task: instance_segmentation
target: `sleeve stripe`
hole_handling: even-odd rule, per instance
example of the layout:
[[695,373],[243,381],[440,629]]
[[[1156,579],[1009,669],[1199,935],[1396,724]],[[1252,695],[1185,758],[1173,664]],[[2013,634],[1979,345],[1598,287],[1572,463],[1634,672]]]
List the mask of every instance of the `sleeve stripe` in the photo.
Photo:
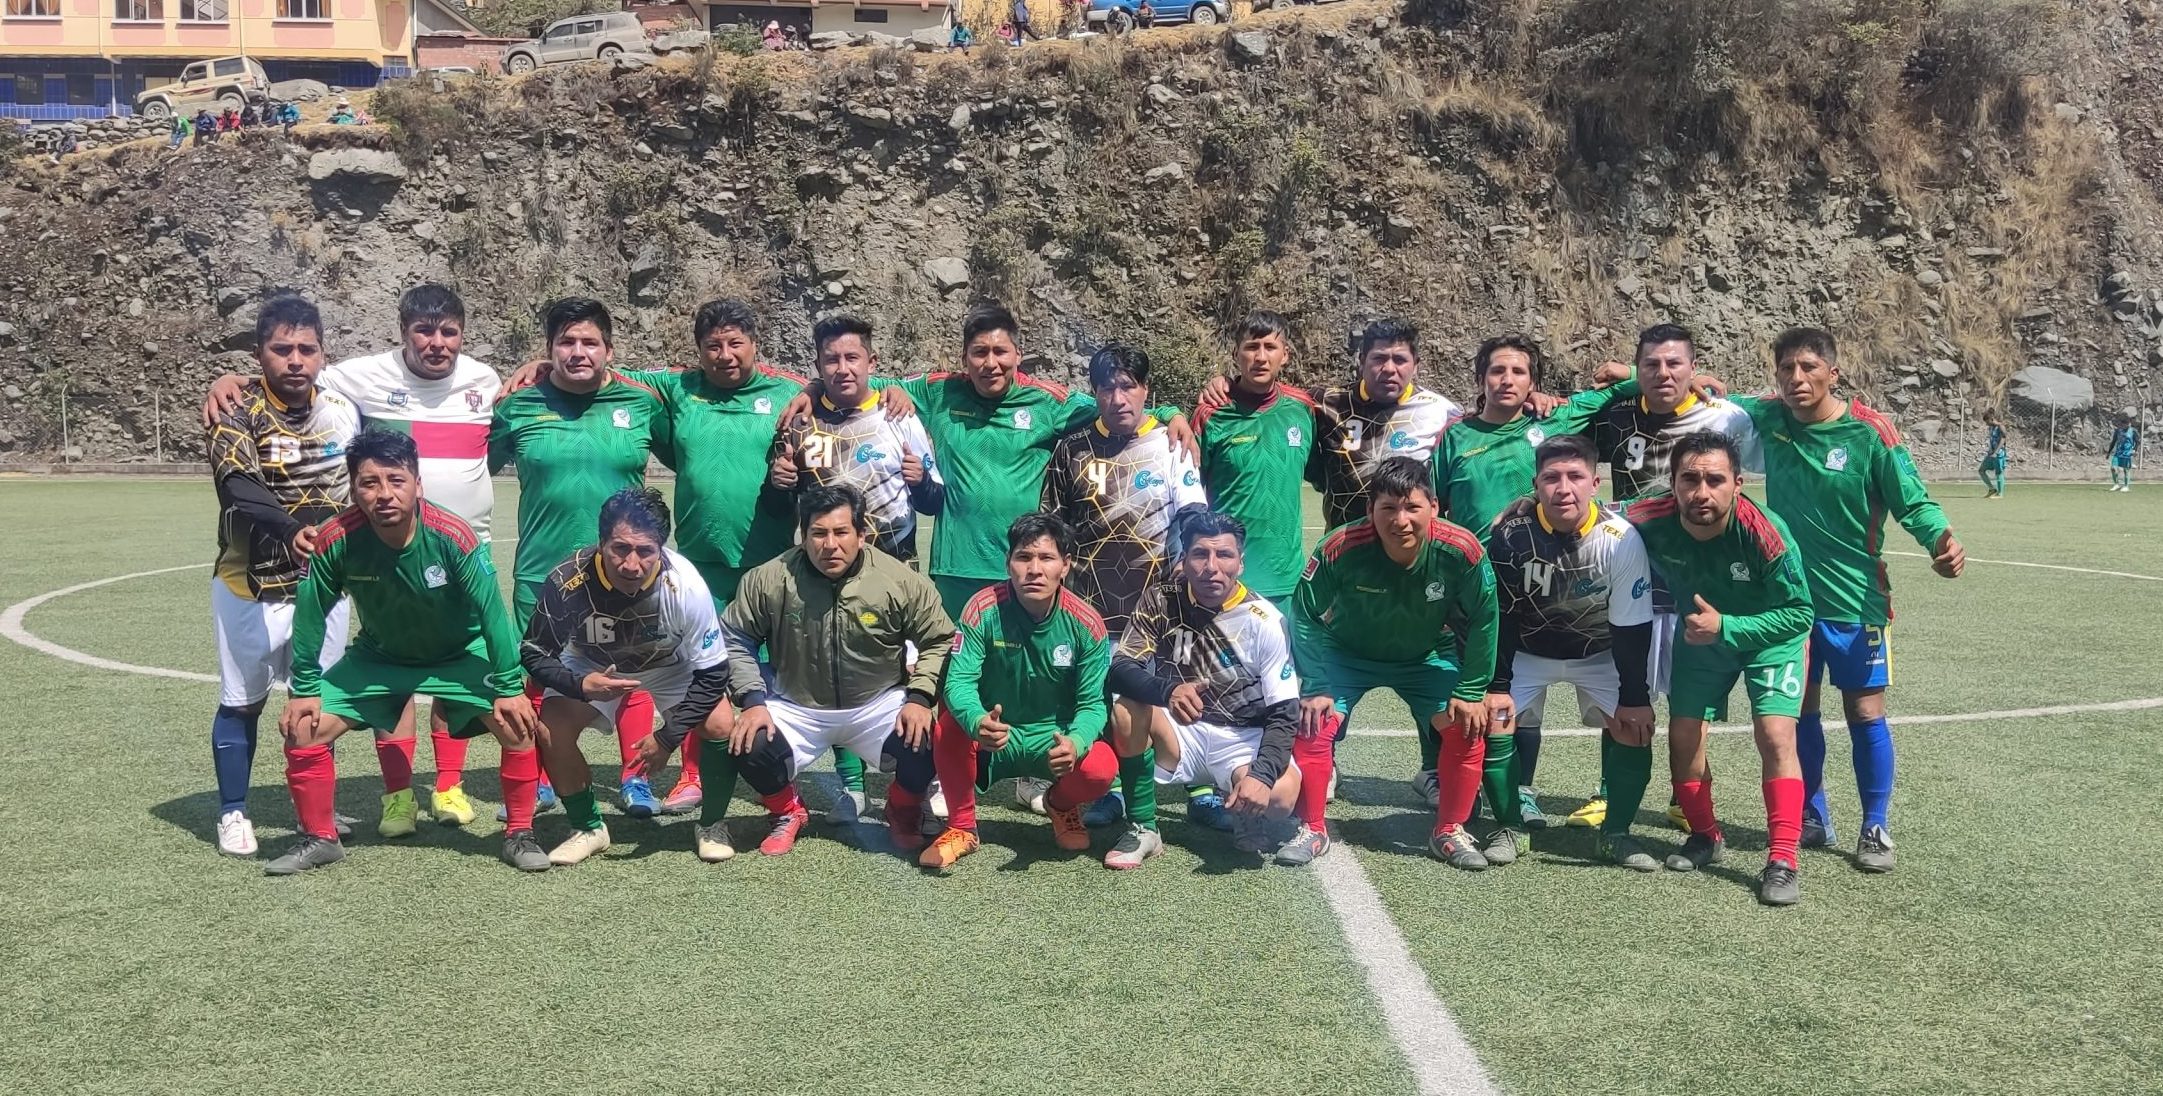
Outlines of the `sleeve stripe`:
[[1433,539],[1450,545],[1459,550],[1470,564],[1478,564],[1484,557],[1484,550],[1477,536],[1465,528],[1443,520],[1434,520],[1430,526],[1430,534]]
[[1850,401],[1849,411],[1859,420],[1872,427],[1886,446],[1890,448],[1897,447],[1902,443],[1892,422],[1880,412],[1863,404],[1859,401]]
[[324,523],[319,532],[316,548],[319,552],[366,523],[366,518],[358,508],[349,508],[339,513]]
[[453,541],[461,552],[471,552],[481,544],[469,525],[455,515],[422,499],[420,517],[425,526],[444,535]]
[[1017,384],[1046,392],[1062,403],[1070,398],[1071,392],[1066,386],[1031,375],[1017,373],[1015,380]]
[[1317,406],[1317,401],[1315,397],[1304,389],[1287,384],[1279,384],[1279,392],[1311,408]]
[[1624,504],[1624,515],[1629,522],[1637,524],[1673,515],[1677,510],[1676,500],[1670,495],[1655,495]]
[[1736,518],[1742,525],[1745,531],[1755,539],[1768,562],[1779,558],[1788,549],[1785,541],[1778,530],[1760,508],[1746,496],[1738,496]]
[[755,365],[755,370],[765,376],[802,385],[808,383],[807,378],[762,362]]
[[1317,548],[1325,558],[1334,561],[1351,549],[1376,540],[1377,533],[1370,522],[1363,520],[1342,528],[1325,539]]
[[1108,629],[1101,615],[1086,601],[1068,589],[1062,587],[1060,604],[1061,608],[1079,620],[1089,630],[1093,637],[1101,640],[1107,637]]
[[992,607],[1007,598],[1009,589],[1005,582],[1000,582],[994,585],[988,585],[977,593],[966,603],[962,613],[960,623],[965,626],[975,626]]

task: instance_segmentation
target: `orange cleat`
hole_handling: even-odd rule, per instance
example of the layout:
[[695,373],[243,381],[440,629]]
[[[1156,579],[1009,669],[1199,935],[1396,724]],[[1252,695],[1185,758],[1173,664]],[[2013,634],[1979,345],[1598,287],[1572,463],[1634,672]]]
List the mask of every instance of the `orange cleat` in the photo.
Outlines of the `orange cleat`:
[[1053,829],[1056,843],[1062,849],[1070,851],[1087,851],[1090,847],[1090,834],[1083,820],[1081,807],[1053,808],[1047,804],[1047,813]]
[[763,855],[780,856],[790,852],[808,821],[808,811],[799,806],[789,812],[772,816],[772,827],[768,835],[761,841],[760,850]]
[[980,844],[979,838],[975,832],[958,828],[947,828],[929,847],[924,849],[918,860],[919,866],[942,871],[948,869],[962,857],[977,850]]

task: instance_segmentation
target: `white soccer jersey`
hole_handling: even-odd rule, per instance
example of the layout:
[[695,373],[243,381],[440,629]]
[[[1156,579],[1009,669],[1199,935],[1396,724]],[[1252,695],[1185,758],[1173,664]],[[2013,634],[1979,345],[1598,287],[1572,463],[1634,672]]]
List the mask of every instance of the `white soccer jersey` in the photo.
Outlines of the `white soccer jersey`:
[[912,453],[920,458],[927,478],[934,484],[944,485],[928,438],[919,419],[913,414],[898,420],[890,419],[874,398],[860,408],[837,408],[822,398],[815,414],[790,429],[802,464],[816,484],[851,486],[864,496],[866,513],[874,530],[874,543],[898,558],[909,560],[916,558],[917,514],[901,468],[905,454]]
[[1642,539],[1620,511],[1594,509],[1578,529],[1557,529],[1550,525],[1543,510],[1505,520],[1488,538],[1488,558],[1494,572],[1501,612],[1516,625],[1518,651],[1557,660],[1576,660],[1609,650],[1613,628],[1644,624],[1652,620],[1651,575]]
[[402,349],[345,360],[325,368],[318,383],[346,398],[359,409],[366,427],[382,427],[409,434],[417,445],[424,496],[462,518],[485,543],[490,540],[494,495],[487,464],[488,433],[502,381],[491,367],[461,354],[449,375],[436,381],[419,377],[406,368]]
[[1195,603],[1184,587],[1160,584],[1149,587],[1120,637],[1115,652],[1118,657],[1162,665],[1168,678],[1198,684],[1202,699],[1201,721],[1240,727],[1262,726],[1268,709],[1280,703],[1299,700],[1300,684],[1293,667],[1287,621],[1273,604],[1239,587],[1221,610],[1211,611]]
[[1427,463],[1445,430],[1464,415],[1461,408],[1441,393],[1415,386],[1407,388],[1395,403],[1369,402],[1363,381],[1350,388],[1334,388],[1322,393],[1314,409],[1317,432],[1307,477],[1322,492],[1326,522],[1333,527],[1364,517],[1368,482],[1383,462],[1400,456]]

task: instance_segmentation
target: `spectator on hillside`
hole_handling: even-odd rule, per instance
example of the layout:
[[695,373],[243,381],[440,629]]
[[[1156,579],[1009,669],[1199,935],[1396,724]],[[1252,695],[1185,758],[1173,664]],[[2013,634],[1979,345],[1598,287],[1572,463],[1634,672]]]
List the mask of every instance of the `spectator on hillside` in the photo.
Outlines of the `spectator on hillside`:
[[1019,46],[1021,41],[1011,22],[1001,22],[995,32],[997,38],[1004,44],[1010,46]]
[[62,158],[77,151],[80,145],[74,125],[70,124],[61,127],[59,136],[51,153],[51,162],[56,165],[60,163]]
[[1013,0],[1011,19],[1015,32],[1013,40],[1015,45],[1020,45],[1023,36],[1033,40],[1042,40],[1041,36],[1032,28],[1030,11],[1026,0]]
[[337,102],[329,122],[335,125],[353,125],[359,123],[359,119],[355,113],[349,101],[342,99]]
[[949,45],[951,49],[958,49],[966,54],[973,43],[973,34],[965,24],[956,21],[952,26]]
[[281,104],[278,108],[278,121],[283,126],[285,137],[290,138],[293,129],[299,122],[301,116],[296,104],[289,101]]
[[238,112],[232,108],[228,107],[221,114],[218,121],[218,130],[221,135],[237,131],[240,127],[240,121]]
[[1141,29],[1148,29],[1153,27],[1157,12],[1150,0],[1141,0],[1136,12],[1136,28]]
[[787,37],[778,21],[770,21],[766,25],[762,34],[762,42],[765,49],[772,51],[782,51],[788,48]]
[[216,120],[208,108],[198,110],[193,122],[195,142],[198,147],[216,139]]
[[176,113],[171,120],[169,128],[169,149],[178,149],[184,144],[192,129],[188,117],[183,114]]

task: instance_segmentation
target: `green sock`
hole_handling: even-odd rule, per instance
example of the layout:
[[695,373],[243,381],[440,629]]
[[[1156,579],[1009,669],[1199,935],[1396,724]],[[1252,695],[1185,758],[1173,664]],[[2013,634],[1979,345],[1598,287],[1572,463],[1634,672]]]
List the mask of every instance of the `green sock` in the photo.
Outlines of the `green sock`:
[[1129,821],[1153,830],[1158,828],[1156,808],[1155,752],[1150,746],[1139,755],[1119,758],[1119,783]]
[[700,822],[701,826],[710,826],[724,819],[736,791],[738,772],[736,756],[727,749],[726,744],[718,742],[709,747],[703,740],[693,740],[698,742],[703,794]]
[[1616,835],[1628,833],[1648,788],[1651,777],[1653,759],[1651,746],[1633,747],[1624,745],[1603,734],[1602,739],[1602,765],[1605,785],[1609,790],[1609,807],[1601,829],[1603,834]]
[[1430,722],[1422,721],[1417,728],[1421,759],[1420,772],[1433,772],[1437,770],[1440,750],[1440,738]]
[[589,785],[585,790],[560,796],[567,816],[574,828],[585,831],[599,830],[604,825],[593,788]]
[[1516,748],[1514,736],[1510,734],[1489,735],[1486,740],[1482,779],[1490,810],[1499,824],[1512,829],[1522,829],[1523,821],[1515,771]]
[[851,791],[860,792],[865,791],[865,763],[861,758],[850,752],[839,747],[834,747],[834,766],[845,788]]

